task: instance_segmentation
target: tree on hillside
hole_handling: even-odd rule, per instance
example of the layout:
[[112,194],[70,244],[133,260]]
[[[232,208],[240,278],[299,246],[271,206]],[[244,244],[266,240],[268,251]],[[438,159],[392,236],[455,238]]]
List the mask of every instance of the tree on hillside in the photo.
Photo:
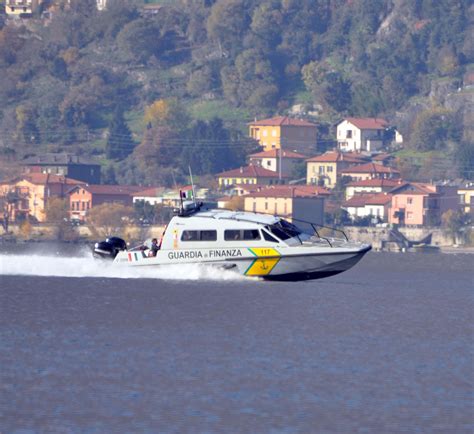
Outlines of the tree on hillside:
[[327,64],[318,62],[310,62],[302,68],[303,80],[308,90],[312,92],[316,100],[321,102],[338,112],[347,112],[351,105],[351,88],[350,84],[345,78],[341,72]]
[[180,160],[180,166],[183,172],[187,171],[189,165],[197,175],[208,174],[213,174],[243,163],[244,159],[243,157],[245,141],[234,138],[229,130],[224,127],[222,120],[217,117],[208,122],[197,121],[191,126],[184,137],[182,154]]
[[238,52],[242,44],[244,35],[250,24],[249,6],[247,0],[217,0],[211,9],[210,15],[207,21],[207,30],[210,38],[218,42],[222,48],[228,52],[234,53]]
[[454,113],[441,108],[435,108],[424,111],[417,116],[413,126],[413,131],[410,140],[410,144],[416,149],[421,151],[440,150],[447,149],[447,141],[459,141],[462,135],[461,127],[457,122]]
[[36,124],[36,112],[32,106],[27,106],[21,105],[16,107],[16,119],[17,123],[16,128],[16,140],[20,143],[29,144],[36,143],[40,143],[40,134]]
[[117,108],[114,113],[113,117],[110,122],[108,128],[108,137],[106,147],[106,155],[108,159],[116,159],[120,160],[123,159],[133,152],[135,144],[132,137],[131,131],[125,121],[122,108]]

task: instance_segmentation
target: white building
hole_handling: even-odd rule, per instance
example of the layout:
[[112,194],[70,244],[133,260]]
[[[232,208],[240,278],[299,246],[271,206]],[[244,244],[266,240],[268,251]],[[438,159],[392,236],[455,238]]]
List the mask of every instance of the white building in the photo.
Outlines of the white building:
[[352,220],[368,217],[377,218],[381,221],[387,221],[392,197],[389,193],[376,193],[374,194],[359,194],[346,201],[342,204],[342,208],[346,210],[350,216]]
[[300,162],[305,161],[306,157],[305,155],[291,151],[281,150],[281,148],[256,153],[249,155],[249,163],[279,173],[281,169],[282,176],[291,176],[296,165]]
[[34,13],[39,7],[43,0],[7,0],[3,3],[5,3],[5,13],[9,16],[19,16],[22,14],[26,14],[28,15]]
[[389,126],[386,120],[378,118],[347,118],[338,124],[337,129],[337,136],[338,148],[343,152],[359,152],[363,151],[372,152],[379,150],[383,147],[385,131]]

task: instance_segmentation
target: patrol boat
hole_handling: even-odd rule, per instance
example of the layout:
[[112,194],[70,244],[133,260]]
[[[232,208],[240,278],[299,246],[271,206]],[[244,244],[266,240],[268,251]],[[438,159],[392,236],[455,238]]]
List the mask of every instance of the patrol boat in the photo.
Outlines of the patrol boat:
[[297,221],[307,226],[304,230],[278,216],[246,212],[215,209],[202,209],[202,204],[191,203],[184,206],[179,214],[171,219],[163,235],[159,248],[155,256],[149,256],[151,250],[143,246],[127,249],[126,243],[119,238],[114,237],[94,245],[94,256],[112,258],[117,265],[130,266],[162,266],[196,263],[234,270],[243,275],[271,280],[296,281],[322,278],[338,274],[351,268],[371,249],[371,245],[354,242],[350,242],[344,232],[333,228],[329,228],[339,233],[340,237],[324,236],[323,231],[328,231],[327,227],[308,222]]

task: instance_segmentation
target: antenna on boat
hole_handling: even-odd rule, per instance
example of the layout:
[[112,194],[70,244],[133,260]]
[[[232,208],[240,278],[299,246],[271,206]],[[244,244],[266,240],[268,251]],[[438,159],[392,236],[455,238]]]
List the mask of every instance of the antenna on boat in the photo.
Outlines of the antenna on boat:
[[194,185],[192,173],[191,166],[188,166],[189,170],[190,178],[192,189],[193,200],[194,204],[196,204],[196,200],[195,187]]

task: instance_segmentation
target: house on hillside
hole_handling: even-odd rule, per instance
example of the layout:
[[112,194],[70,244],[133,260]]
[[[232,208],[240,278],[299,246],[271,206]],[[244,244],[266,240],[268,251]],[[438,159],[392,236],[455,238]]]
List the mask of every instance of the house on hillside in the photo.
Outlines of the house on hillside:
[[98,164],[82,157],[67,153],[49,153],[27,158],[21,161],[24,173],[39,173],[59,175],[79,180],[91,184],[99,184],[101,176],[101,166]]
[[165,187],[150,187],[131,194],[133,203],[140,202],[138,201],[143,201],[151,205],[163,204],[163,195],[165,191]]
[[337,125],[337,138],[338,148],[343,152],[373,152],[379,150],[384,146],[386,139],[385,133],[389,126],[387,120],[376,118],[355,118],[351,117],[345,119]]
[[87,220],[87,213],[93,207],[107,203],[119,203],[128,206],[132,206],[133,202],[133,194],[144,189],[143,187],[137,186],[113,185],[86,185],[79,185],[74,187],[68,192],[70,205],[70,216],[71,220],[76,220],[83,221]]
[[259,166],[272,171],[280,173],[285,176],[291,177],[297,164],[303,161],[307,158],[305,155],[291,151],[284,150],[280,149],[274,149],[260,152],[249,155],[249,161],[251,165]]
[[317,126],[310,122],[285,116],[278,116],[270,119],[257,120],[249,124],[249,133],[250,137],[258,141],[265,151],[280,148],[310,155],[316,151]]
[[316,156],[306,160],[307,166],[307,184],[313,184],[322,185],[328,188],[335,188],[336,185],[341,176],[341,170],[342,170],[350,166],[354,166],[364,164],[368,162],[367,158],[359,154],[345,153],[338,151],[330,151],[320,155]]
[[459,197],[459,203],[462,211],[467,214],[471,214],[472,217],[474,217],[474,183],[468,183],[464,186],[459,188],[458,189],[457,193]]
[[405,225],[428,226],[436,226],[440,224],[442,214],[449,209],[457,210],[459,207],[459,202],[453,193],[457,189],[454,187],[438,186],[433,184],[406,182],[395,188],[390,191],[392,198],[391,209],[388,221],[393,224]]
[[360,181],[370,179],[396,179],[400,178],[400,173],[398,170],[378,164],[374,163],[368,163],[364,164],[351,166],[341,170],[341,175],[349,177],[354,181]]
[[53,197],[65,198],[72,187],[85,184],[82,181],[51,174],[35,173],[29,173],[6,182],[0,183],[0,195],[7,207],[8,218],[10,222],[20,221],[28,218],[38,222],[44,222],[46,218],[45,210],[49,199]]
[[304,186],[271,186],[249,194],[244,197],[244,211],[278,215],[284,216],[290,220],[293,218],[309,221],[314,223],[323,224],[324,218],[324,199],[330,196],[330,191],[322,187],[302,185]]
[[352,220],[367,218],[374,219],[378,222],[385,222],[387,221],[391,204],[392,198],[391,194],[387,193],[365,193],[363,194],[358,194],[343,202],[342,208],[346,210]]
[[263,184],[267,185],[278,184],[284,184],[286,181],[286,177],[282,176],[280,180],[279,173],[254,165],[249,165],[244,167],[223,172],[216,175],[218,182],[220,188],[224,188],[239,184]]
[[360,181],[353,181],[349,182],[346,186],[345,193],[345,197],[347,201],[354,196],[362,194],[372,194],[389,192],[391,190],[402,183],[402,179],[386,179],[375,178],[371,179],[367,179]]
[[38,11],[39,8],[43,2],[43,0],[5,0],[5,12],[8,16],[13,17],[18,17],[22,15],[30,15]]

